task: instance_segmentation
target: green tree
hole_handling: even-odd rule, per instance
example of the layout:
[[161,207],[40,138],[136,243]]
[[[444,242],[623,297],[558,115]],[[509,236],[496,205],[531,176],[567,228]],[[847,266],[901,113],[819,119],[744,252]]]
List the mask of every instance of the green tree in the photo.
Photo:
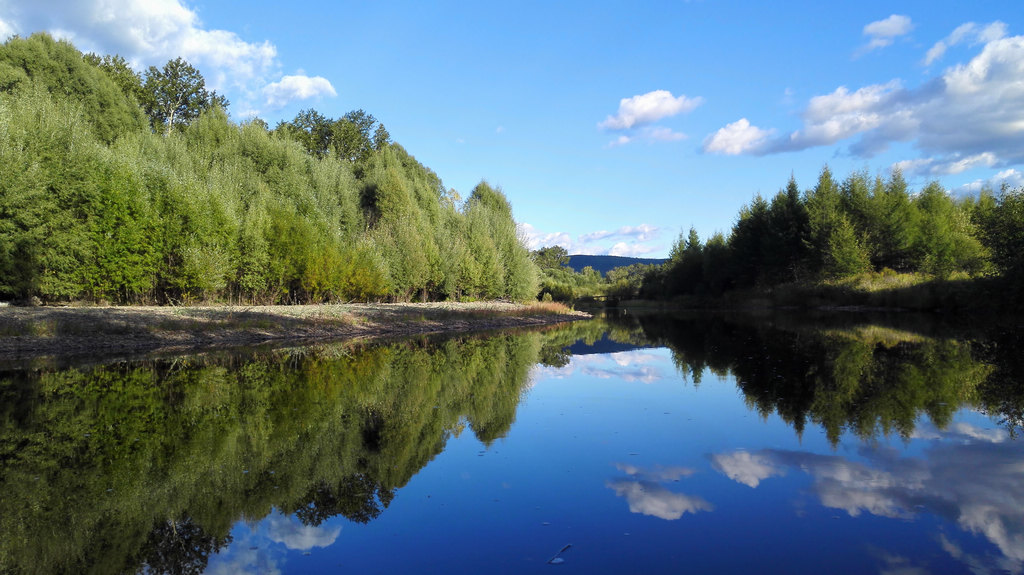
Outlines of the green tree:
[[226,98],[206,89],[204,79],[200,72],[181,57],[167,62],[161,69],[151,65],[146,72],[143,85],[143,105],[154,130],[168,134],[174,129],[181,129],[195,119],[203,112],[216,106],[227,109],[228,103]]
[[532,252],[531,256],[536,264],[541,270],[558,269],[567,266],[569,262],[569,255],[567,251],[564,247],[556,245],[541,248]]
[[88,53],[84,57],[87,62],[99,68],[108,75],[121,90],[124,95],[140,105],[144,101],[145,95],[141,76],[133,70],[126,60],[119,55],[106,55],[100,56],[94,53]]
[[137,104],[124,94],[112,78],[98,67],[93,65],[69,42],[55,40],[46,33],[36,33],[27,38],[13,37],[0,46],[0,91],[27,89],[33,84],[41,86],[55,98],[72,100],[80,108],[79,113],[93,128],[97,137],[106,144],[125,134],[141,129],[145,126],[145,118]]

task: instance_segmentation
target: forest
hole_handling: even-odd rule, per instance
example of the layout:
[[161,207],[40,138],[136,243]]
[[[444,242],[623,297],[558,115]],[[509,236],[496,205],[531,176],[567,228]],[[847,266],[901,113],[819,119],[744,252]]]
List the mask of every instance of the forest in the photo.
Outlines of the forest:
[[[928,307],[941,304],[932,294],[961,288],[968,298],[979,295],[981,287],[1020,299],[1024,291],[1024,189],[983,190],[978,196],[954,197],[935,181],[913,193],[898,169],[885,178],[858,171],[838,181],[826,165],[814,187],[802,192],[794,178],[769,201],[759,195],[740,210],[728,235],[719,232],[703,241],[694,228],[677,239],[664,266],[637,264],[611,271],[603,277],[590,269],[576,273],[566,267],[568,253],[558,246],[539,249],[533,255],[542,271],[541,290],[554,299],[576,299],[589,296],[661,300],[695,298],[702,302],[736,293],[777,295],[788,290],[793,304],[805,303],[808,295],[831,300],[844,299],[843,289],[905,291],[904,299]],[[914,291],[915,287],[926,283],[929,289]],[[874,298],[887,305],[894,300]]]
[[518,235],[510,204],[502,191],[481,181],[464,200],[398,144],[372,115],[360,109],[333,120],[309,108],[272,128],[257,117],[237,124],[226,115],[227,99],[207,89],[201,73],[180,58],[137,74],[120,55],[83,54],[70,43],[39,33],[26,38],[14,37],[0,46],[0,301],[184,304],[217,301],[260,304],[465,299],[533,299],[537,293],[537,270]]

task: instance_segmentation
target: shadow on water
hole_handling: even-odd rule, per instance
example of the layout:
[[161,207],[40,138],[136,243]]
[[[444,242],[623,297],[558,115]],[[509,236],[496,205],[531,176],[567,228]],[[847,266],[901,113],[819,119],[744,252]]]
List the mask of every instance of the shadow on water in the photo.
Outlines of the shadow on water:
[[1022,428],[1024,405],[1020,333],[1009,331],[956,336],[955,329],[908,316],[874,318],[861,315],[774,316],[635,314],[618,312],[592,320],[543,330],[446,339],[418,339],[375,345],[348,344],[155,359],[67,368],[52,366],[0,372],[0,573],[202,573],[211,555],[231,542],[231,528],[238,520],[256,521],[278,513],[294,516],[305,526],[317,526],[337,515],[359,523],[371,522],[387,509],[403,486],[445,448],[447,441],[469,430],[486,445],[508,434],[536,363],[558,368],[571,363],[573,355],[626,352],[647,347],[667,347],[683,379],[698,387],[707,373],[734,379],[750,409],[779,416],[801,435],[809,425],[821,425],[835,446],[845,432],[870,441],[882,434],[910,438],[923,415],[943,429],[958,409],[966,406],[992,415],[1013,435]]

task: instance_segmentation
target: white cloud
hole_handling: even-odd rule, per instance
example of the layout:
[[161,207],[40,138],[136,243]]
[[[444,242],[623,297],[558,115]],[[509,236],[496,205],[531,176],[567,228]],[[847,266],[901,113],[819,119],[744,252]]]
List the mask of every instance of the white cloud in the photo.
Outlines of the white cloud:
[[1021,173],[1014,169],[1008,169],[1000,172],[991,178],[980,178],[968,183],[962,185],[951,192],[957,195],[962,196],[975,195],[985,189],[995,191],[1000,190],[1004,184],[1012,188],[1022,185],[1024,185],[1024,178]]
[[924,65],[928,66],[944,56],[948,48],[967,42],[972,44],[981,43],[987,43],[1006,37],[1007,29],[1004,23],[997,21],[983,27],[973,22],[968,22],[957,27],[950,35],[936,43],[927,51],[924,61]]
[[608,249],[607,255],[626,257],[641,257],[654,251],[653,247],[636,243],[618,242]]
[[0,42],[6,41],[8,38],[16,33],[14,27],[7,23],[4,19],[0,18]]
[[[276,47],[268,41],[256,42],[246,41],[233,31],[206,28],[195,10],[178,0],[49,0],[27,3],[0,2],[0,35],[14,33],[29,34],[42,29],[59,38],[67,39],[85,52],[93,51],[104,54],[120,54],[139,71],[151,65],[160,66],[170,60],[181,56],[202,71],[209,87],[220,92],[231,91],[233,108],[252,112],[253,103],[260,99],[263,89],[281,72]],[[287,92],[280,92],[274,104],[284,106]]]
[[941,76],[916,88],[905,88],[900,80],[866,86],[853,90],[841,86],[831,93],[812,98],[802,113],[803,127],[784,136],[773,136],[771,131],[752,126],[746,119],[730,124],[707,138],[704,143],[704,151],[725,154],[749,154],[760,155],[799,150],[853,140],[848,150],[856,156],[871,157],[895,142],[909,142],[918,149],[926,161],[905,160],[920,172],[936,174],[957,173],[979,167],[1006,168],[1024,163],[1024,96],[1024,36],[1005,37],[1005,27],[998,23],[983,28],[963,30],[954,34],[951,41],[973,36],[985,42],[981,51],[968,61],[947,68]]
[[665,142],[678,141],[686,139],[686,135],[666,127],[656,126],[651,126],[645,128],[641,133],[644,138],[651,141],[660,142]]
[[648,93],[621,99],[618,112],[615,116],[609,116],[597,126],[601,128],[612,130],[624,130],[647,124],[682,113],[688,113],[701,104],[703,99],[699,97],[689,98],[684,95],[676,97],[666,90],[656,90]]
[[559,232],[545,233],[538,230],[529,223],[521,222],[517,224],[519,236],[524,238],[526,244],[529,249],[534,250],[546,247],[558,245],[563,247],[572,253],[571,246],[573,246],[573,242],[570,235],[564,232]]
[[873,22],[865,26],[862,33],[869,38],[869,43],[864,49],[868,51],[888,46],[892,44],[895,38],[908,34],[913,30],[914,26],[910,18],[904,15],[894,14],[883,20]]
[[681,141],[687,138],[686,134],[681,133],[664,126],[644,126],[634,131],[632,136],[621,134],[614,140],[608,143],[607,148],[613,148],[635,142],[642,142],[653,143]]
[[624,135],[620,135],[615,139],[608,143],[607,147],[610,148],[621,146],[631,143],[633,140],[630,136]]
[[[632,257],[638,257],[658,251],[662,246],[649,243],[657,240],[661,234],[660,228],[646,224],[634,226],[623,226],[614,231],[603,230],[579,235],[575,240],[568,234],[564,232],[543,233],[527,223],[519,223],[519,231],[529,249],[533,250],[548,246],[558,245],[564,247],[570,254],[605,255],[614,255]],[[611,242],[611,246],[607,240],[621,240]]]
[[328,80],[319,76],[311,77],[304,75],[285,75],[280,81],[268,84],[262,90],[266,100],[266,104],[270,109],[277,110],[294,101],[308,99],[323,96],[337,96],[336,91]]
[[773,133],[768,130],[764,130],[752,125],[745,117],[735,122],[727,125],[705,139],[702,151],[726,155],[736,155],[752,153],[757,153],[765,144]]

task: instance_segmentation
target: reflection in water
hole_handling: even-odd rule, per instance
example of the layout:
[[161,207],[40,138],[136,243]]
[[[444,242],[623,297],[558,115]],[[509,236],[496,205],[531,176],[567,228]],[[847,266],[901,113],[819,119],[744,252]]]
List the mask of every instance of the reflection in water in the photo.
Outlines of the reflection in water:
[[[813,325],[709,316],[673,317],[664,315],[612,317],[547,331],[434,341],[420,339],[383,345],[348,345],[169,358],[65,369],[47,366],[0,372],[0,572],[5,573],[218,573],[287,571],[289,557],[343,544],[367,524],[382,525],[410,480],[467,430],[487,447],[509,434],[532,377],[577,379],[604,397],[604,404],[573,396],[571,411],[563,403],[524,431],[541,457],[565,438],[601,436],[583,452],[561,451],[556,471],[518,461],[528,475],[507,484],[538,484],[582,470],[587,457],[599,458],[591,483],[597,496],[631,520],[679,527],[726,520],[729,500],[716,498],[712,480],[758,497],[787,482],[806,481],[816,501],[851,517],[915,520],[928,513],[992,543],[999,557],[986,556],[954,529],[934,534],[944,553],[976,572],[1024,569],[1024,458],[1015,437],[1024,421],[1021,339],[1011,332],[965,340],[929,336],[925,330],[869,325],[839,327],[819,319]],[[810,426],[821,425],[830,443],[820,453],[730,434],[740,421],[717,420],[717,412],[700,413],[715,425],[695,429],[677,414],[692,408],[682,403],[671,411],[633,398],[658,396],[662,387],[688,391],[695,404],[714,391],[699,387],[709,372],[735,384],[745,405],[766,419],[775,414],[801,437]],[[687,466],[618,465],[610,480],[603,465],[620,458],[638,443],[656,461],[681,462]],[[449,504],[465,496],[465,512],[490,517],[501,498],[478,501],[469,493],[450,494]],[[919,559],[878,551],[877,563],[887,570],[911,570]],[[958,419],[964,408],[990,415],[1001,427],[991,429]],[[501,467],[501,458],[478,458],[477,473],[516,473]],[[633,436],[636,428],[685,430],[693,435]],[[905,452],[885,445],[891,435],[923,450]],[[565,540],[543,541],[545,561]],[[581,484],[577,481],[556,496],[572,500]],[[604,422],[590,414],[613,403]],[[691,452],[712,434],[719,443]],[[425,520],[424,531],[441,531]],[[495,530],[495,541],[511,534]]]
[[[820,319],[813,324],[800,324],[784,329],[768,321],[728,320],[719,316],[684,316],[675,318],[652,315],[639,317],[647,336],[670,348],[678,370],[698,385],[706,369],[721,376],[732,375],[750,407],[764,416],[775,413],[801,434],[809,423],[821,425],[834,445],[846,430],[866,440],[895,433],[906,439],[912,438],[917,421],[924,414],[940,428],[945,428],[960,407],[968,404],[988,413],[1001,414],[1007,426],[1013,428],[1024,403],[1024,394],[1020,390],[1021,374],[1005,356],[1010,348],[1003,346],[986,347],[978,341],[928,337],[917,333],[872,324],[830,328]],[[1019,390],[1007,399],[1005,391]]]
[[656,468],[649,471],[627,464],[617,464],[616,468],[628,475],[628,479],[622,478],[606,481],[606,486],[615,491],[616,495],[627,499],[630,512],[656,517],[667,520],[677,520],[687,513],[696,513],[702,511],[711,511],[715,508],[703,498],[672,492],[660,483],[676,482],[693,474],[694,470],[682,467]]
[[[754,487],[770,477],[783,475],[788,471],[807,474],[813,479],[812,490],[823,506],[844,511],[852,517],[865,513],[890,518],[912,519],[924,512],[938,515],[970,532],[984,536],[997,547],[1014,572],[1024,569],[1024,445],[1006,440],[1008,436],[1000,430],[982,430],[970,424],[959,424],[946,431],[929,428],[920,437],[928,437],[928,445],[922,457],[908,457],[893,449],[861,448],[858,461],[838,455],[823,455],[799,451],[766,449],[751,453],[741,451],[712,455],[714,467],[735,481]],[[955,554],[956,545],[946,537],[944,548]]]
[[269,516],[267,523],[268,537],[271,541],[282,544],[288,549],[304,551],[319,547],[327,547],[334,543],[341,531],[341,527],[337,526],[332,528],[309,525],[300,520],[287,517],[276,511]]
[[[364,524],[379,516],[405,483],[443,449],[448,438],[469,428],[485,444],[505,435],[515,418],[515,410],[539,354],[541,333],[462,339],[432,343],[422,340],[375,346],[345,346],[256,352],[247,356],[211,355],[65,369],[0,372],[0,573],[131,572],[143,566],[148,573],[201,573],[210,556],[230,542],[230,529],[237,520],[271,517],[272,539],[294,549],[330,543],[339,532],[317,529],[326,519],[339,515]],[[244,552],[233,559],[245,562]]]

